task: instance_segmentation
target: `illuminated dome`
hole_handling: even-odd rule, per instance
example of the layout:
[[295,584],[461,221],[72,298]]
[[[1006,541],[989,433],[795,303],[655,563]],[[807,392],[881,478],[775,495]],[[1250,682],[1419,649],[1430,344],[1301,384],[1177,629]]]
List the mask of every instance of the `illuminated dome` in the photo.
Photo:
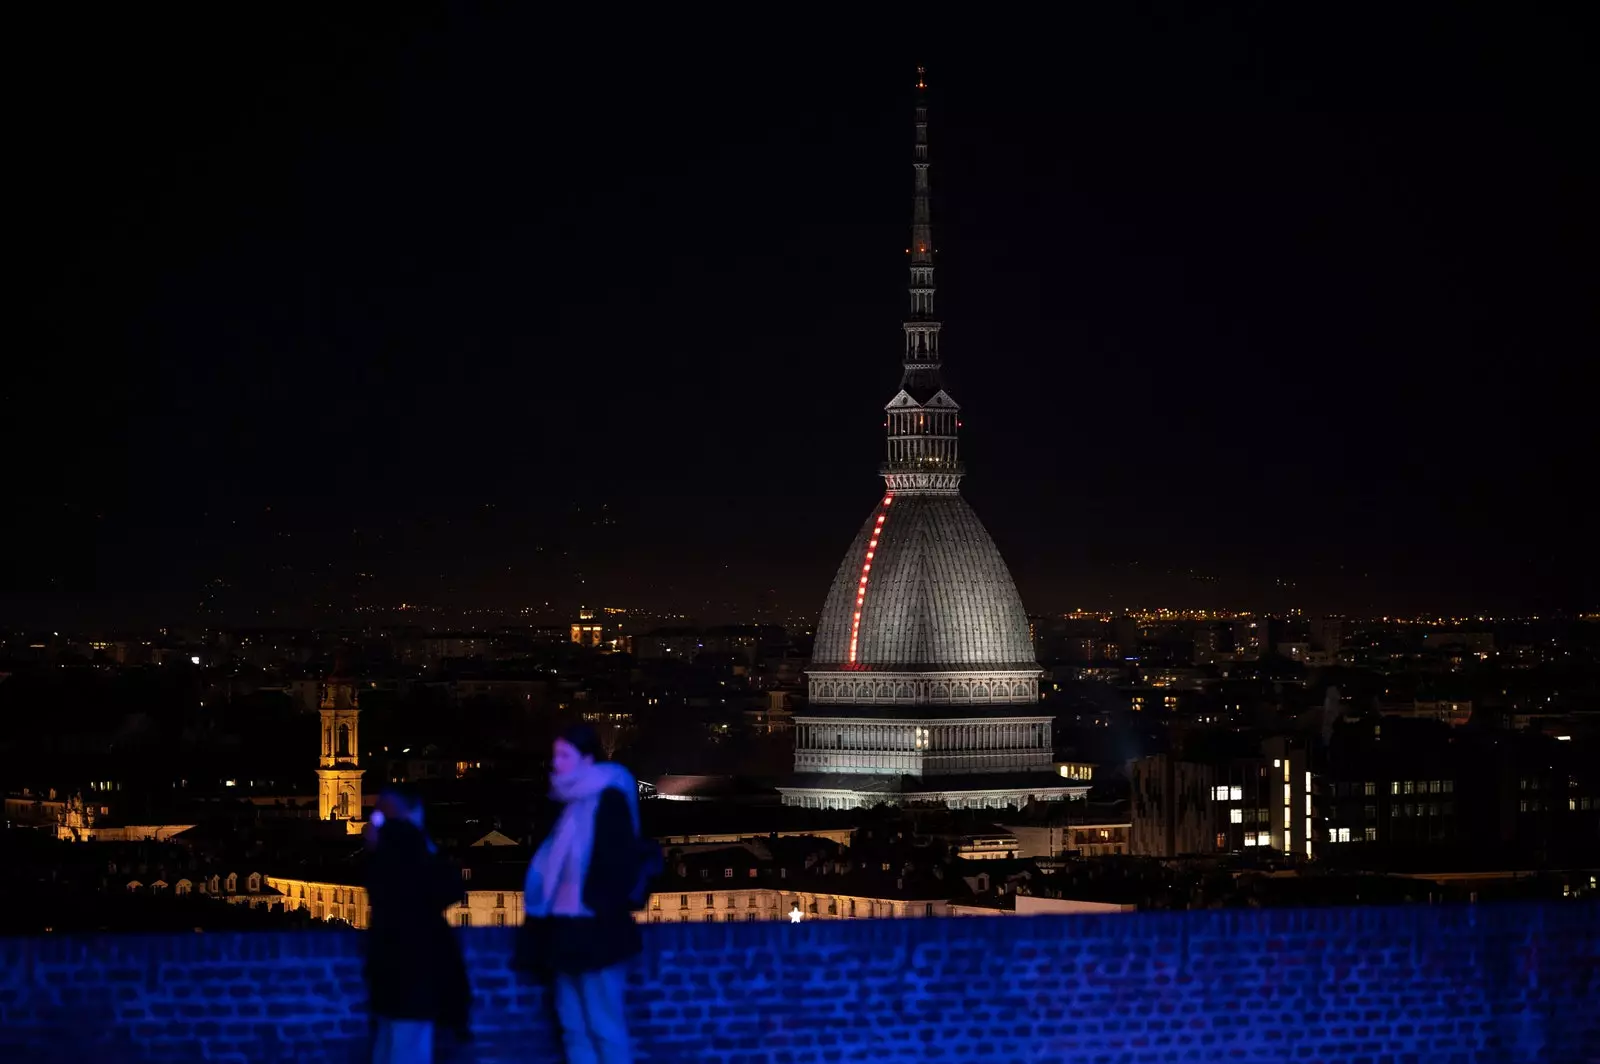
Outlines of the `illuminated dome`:
[[[1026,614],[1008,569],[977,515],[959,493],[889,494],[870,515],[842,561],[828,593],[816,630],[811,670],[849,669],[922,671],[961,670],[1037,670]],[[1023,697],[1031,698],[1031,684]]]
[[1071,785],[1054,770],[1053,713],[1039,703],[1039,676],[1026,615],[1009,571],[984,526],[959,493],[965,470],[960,457],[961,407],[943,386],[940,321],[934,315],[935,278],[924,79],[919,68],[913,162],[915,182],[908,264],[910,271],[900,386],[884,409],[885,450],[879,468],[886,490],[845,553],[823,604],[806,673],[806,700],[794,713],[795,772],[778,788],[787,806],[849,810],[883,804],[935,803],[963,809],[1000,809],[1085,795],[1087,785]]

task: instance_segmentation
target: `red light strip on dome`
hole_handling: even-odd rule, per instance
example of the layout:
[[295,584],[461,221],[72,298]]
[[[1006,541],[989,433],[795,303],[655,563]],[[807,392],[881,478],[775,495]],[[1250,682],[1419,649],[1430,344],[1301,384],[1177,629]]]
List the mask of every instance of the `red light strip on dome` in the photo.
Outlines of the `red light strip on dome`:
[[873,560],[887,516],[887,509],[892,502],[892,494],[885,496],[881,505],[882,509],[875,522],[863,563],[857,590],[857,597],[853,614],[852,629],[849,648],[849,663],[853,664],[857,663],[859,633],[861,622],[863,606]]

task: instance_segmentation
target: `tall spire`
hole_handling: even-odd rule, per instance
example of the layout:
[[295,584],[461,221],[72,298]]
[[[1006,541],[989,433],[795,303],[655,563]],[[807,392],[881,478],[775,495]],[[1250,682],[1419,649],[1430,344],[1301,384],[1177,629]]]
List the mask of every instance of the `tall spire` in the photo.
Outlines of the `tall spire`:
[[929,160],[925,70],[918,66],[917,71],[913,158],[914,186],[910,255],[910,319],[904,325],[906,336],[904,385],[923,384],[938,386],[938,345],[939,323],[933,319],[934,273],[934,245],[931,225]]
[[940,322],[934,318],[934,249],[930,204],[931,193],[925,69],[917,67],[913,154],[914,184],[910,255],[910,313],[903,325],[905,341],[901,390],[887,406],[887,456],[881,470],[890,493],[955,493],[963,473],[958,457],[959,406],[944,390],[940,372]]

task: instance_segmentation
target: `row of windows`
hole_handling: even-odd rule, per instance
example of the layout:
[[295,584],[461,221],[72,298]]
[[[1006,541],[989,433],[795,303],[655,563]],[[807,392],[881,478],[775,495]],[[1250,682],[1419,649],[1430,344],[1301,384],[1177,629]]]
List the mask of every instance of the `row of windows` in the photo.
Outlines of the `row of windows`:
[[1453,793],[1453,780],[1440,780],[1414,781],[1392,781],[1390,793],[1394,795],[1403,794],[1422,794]]
[[[704,908],[711,908],[715,907],[715,894],[704,894]],[[690,894],[680,894],[679,907],[685,909],[690,907]],[[755,908],[759,904],[757,895],[747,895],[746,907]],[[729,895],[727,907],[731,909],[739,906],[739,895]],[[654,899],[653,908],[660,908],[660,896],[656,895]],[[773,900],[769,898],[769,903]]]
[[[467,911],[457,912],[456,922],[458,927],[473,927],[471,913]],[[491,925],[497,927],[506,927],[506,914],[498,911],[492,914]]]
[[1328,833],[1328,842],[1333,843],[1344,843],[1354,841],[1377,841],[1377,830],[1375,826],[1368,826],[1360,829],[1342,828],[1329,828]]
[[[1562,808],[1561,800],[1545,801],[1536,798],[1519,800],[1519,812],[1525,812],[1554,811]],[[1600,809],[1600,799],[1592,799],[1588,797],[1571,797],[1566,800],[1565,807],[1567,811],[1589,811]]]
[[[1535,777],[1519,779],[1519,790],[1541,790],[1550,787],[1559,787],[1559,782],[1552,779]],[[1566,783],[1567,787],[1574,788],[1579,786],[1578,779],[1568,776]]]
[[1243,824],[1270,823],[1270,809],[1240,809],[1236,808],[1230,810],[1230,822],[1236,824]]
[[1454,812],[1453,802],[1444,802],[1440,803],[1395,803],[1391,805],[1391,817],[1436,816],[1451,816]]

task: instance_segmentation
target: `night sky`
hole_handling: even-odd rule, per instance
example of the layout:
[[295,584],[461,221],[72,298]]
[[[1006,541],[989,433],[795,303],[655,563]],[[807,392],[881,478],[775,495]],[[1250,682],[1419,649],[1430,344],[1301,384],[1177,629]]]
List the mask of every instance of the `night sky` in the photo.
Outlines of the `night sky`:
[[805,41],[809,29],[680,23],[635,29],[554,27],[533,11],[373,20],[353,12],[276,25],[226,8],[203,22],[141,10],[14,28],[27,64],[12,99],[10,233],[20,298],[3,381],[8,502],[0,622],[164,623],[194,616],[290,621],[400,600],[457,607],[632,605],[724,618],[815,614],[843,550],[880,495],[881,407],[896,391],[903,315],[914,65],[929,66],[935,228],[947,383],[964,408],[965,492],[1004,552],[1030,612],[1146,605],[1359,611],[1596,609],[1594,403],[1581,369],[1599,350],[1593,56],[1582,28],[1549,16],[1339,24],[1251,16],[1076,15],[1063,22],[836,44]]

